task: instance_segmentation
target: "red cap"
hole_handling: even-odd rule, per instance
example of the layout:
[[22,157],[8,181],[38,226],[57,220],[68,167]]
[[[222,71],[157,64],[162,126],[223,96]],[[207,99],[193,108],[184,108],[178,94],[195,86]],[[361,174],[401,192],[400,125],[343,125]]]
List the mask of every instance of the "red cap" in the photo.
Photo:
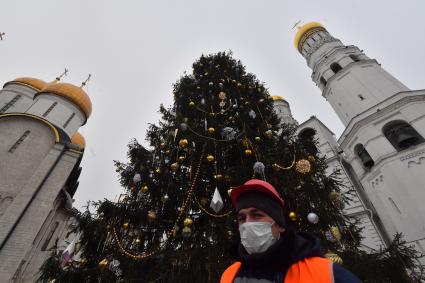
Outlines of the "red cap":
[[275,200],[280,204],[283,209],[284,205],[284,201],[282,198],[273,186],[267,182],[257,179],[251,179],[242,185],[237,187],[233,188],[231,192],[231,198],[232,204],[235,208],[238,199],[241,195],[247,192],[254,191],[261,192],[266,194]]

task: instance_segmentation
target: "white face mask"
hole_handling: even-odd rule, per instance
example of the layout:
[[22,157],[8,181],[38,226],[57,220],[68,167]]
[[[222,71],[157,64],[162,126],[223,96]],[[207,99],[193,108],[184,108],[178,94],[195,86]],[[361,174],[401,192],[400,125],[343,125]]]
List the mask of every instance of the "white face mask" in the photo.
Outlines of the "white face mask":
[[266,251],[269,247],[275,243],[278,239],[274,238],[272,232],[271,226],[275,223],[263,222],[247,222],[239,226],[239,230],[242,244],[248,253],[248,254],[259,253]]

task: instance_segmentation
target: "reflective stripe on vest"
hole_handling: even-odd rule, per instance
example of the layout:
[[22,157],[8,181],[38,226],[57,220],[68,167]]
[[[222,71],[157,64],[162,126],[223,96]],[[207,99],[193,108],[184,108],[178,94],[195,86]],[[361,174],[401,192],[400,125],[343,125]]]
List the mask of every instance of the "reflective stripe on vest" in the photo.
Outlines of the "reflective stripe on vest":
[[[286,275],[283,283],[334,283],[333,272],[333,266],[330,260],[318,257],[310,257],[297,262],[291,265]],[[237,273],[241,266],[241,262],[236,262],[227,268],[222,275],[220,283],[232,283],[236,277]]]

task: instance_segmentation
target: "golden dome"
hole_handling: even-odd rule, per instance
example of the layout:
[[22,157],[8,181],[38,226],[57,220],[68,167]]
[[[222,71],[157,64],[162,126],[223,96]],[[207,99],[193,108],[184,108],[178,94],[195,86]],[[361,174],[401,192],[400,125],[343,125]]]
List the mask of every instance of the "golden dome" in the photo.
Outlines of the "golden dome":
[[47,83],[41,80],[36,78],[26,77],[19,77],[21,78],[17,78],[12,81],[6,83],[5,86],[10,83],[15,83],[27,86],[32,88],[38,91],[42,89],[46,86]]
[[77,145],[82,148],[85,148],[86,142],[85,143],[85,138],[78,132],[76,132],[73,136],[71,140],[71,143]]
[[294,39],[294,44],[296,49],[300,50],[300,46],[299,45],[304,34],[310,30],[314,28],[319,28],[319,27],[323,28],[323,25],[317,22],[311,22],[306,24],[301,27],[299,27]]
[[281,96],[271,96],[272,100],[275,101],[285,101],[285,99]]
[[92,111],[92,105],[91,101],[89,97],[83,89],[74,85],[67,83],[53,83],[49,84],[38,93],[52,93],[62,97],[76,104],[85,114],[87,119],[89,117]]

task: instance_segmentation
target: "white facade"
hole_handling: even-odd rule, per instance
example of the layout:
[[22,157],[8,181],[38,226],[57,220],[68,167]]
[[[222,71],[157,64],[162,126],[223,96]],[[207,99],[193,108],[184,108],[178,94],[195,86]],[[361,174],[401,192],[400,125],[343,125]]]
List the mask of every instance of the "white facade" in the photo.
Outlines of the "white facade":
[[[388,237],[390,241],[396,233],[403,233],[405,240],[415,245],[419,252],[425,253],[425,180],[425,90],[412,91],[383,69],[377,61],[369,58],[355,46],[345,46],[338,40],[334,38],[322,27],[316,25],[304,33],[299,43],[300,51],[307,61],[308,66],[313,70],[312,78],[322,91],[323,96],[327,99],[346,127],[338,142],[341,149],[339,155],[340,164],[344,164],[359,195],[372,216],[376,212],[375,226],[383,240]],[[319,32],[328,36],[326,41],[313,40]]]

